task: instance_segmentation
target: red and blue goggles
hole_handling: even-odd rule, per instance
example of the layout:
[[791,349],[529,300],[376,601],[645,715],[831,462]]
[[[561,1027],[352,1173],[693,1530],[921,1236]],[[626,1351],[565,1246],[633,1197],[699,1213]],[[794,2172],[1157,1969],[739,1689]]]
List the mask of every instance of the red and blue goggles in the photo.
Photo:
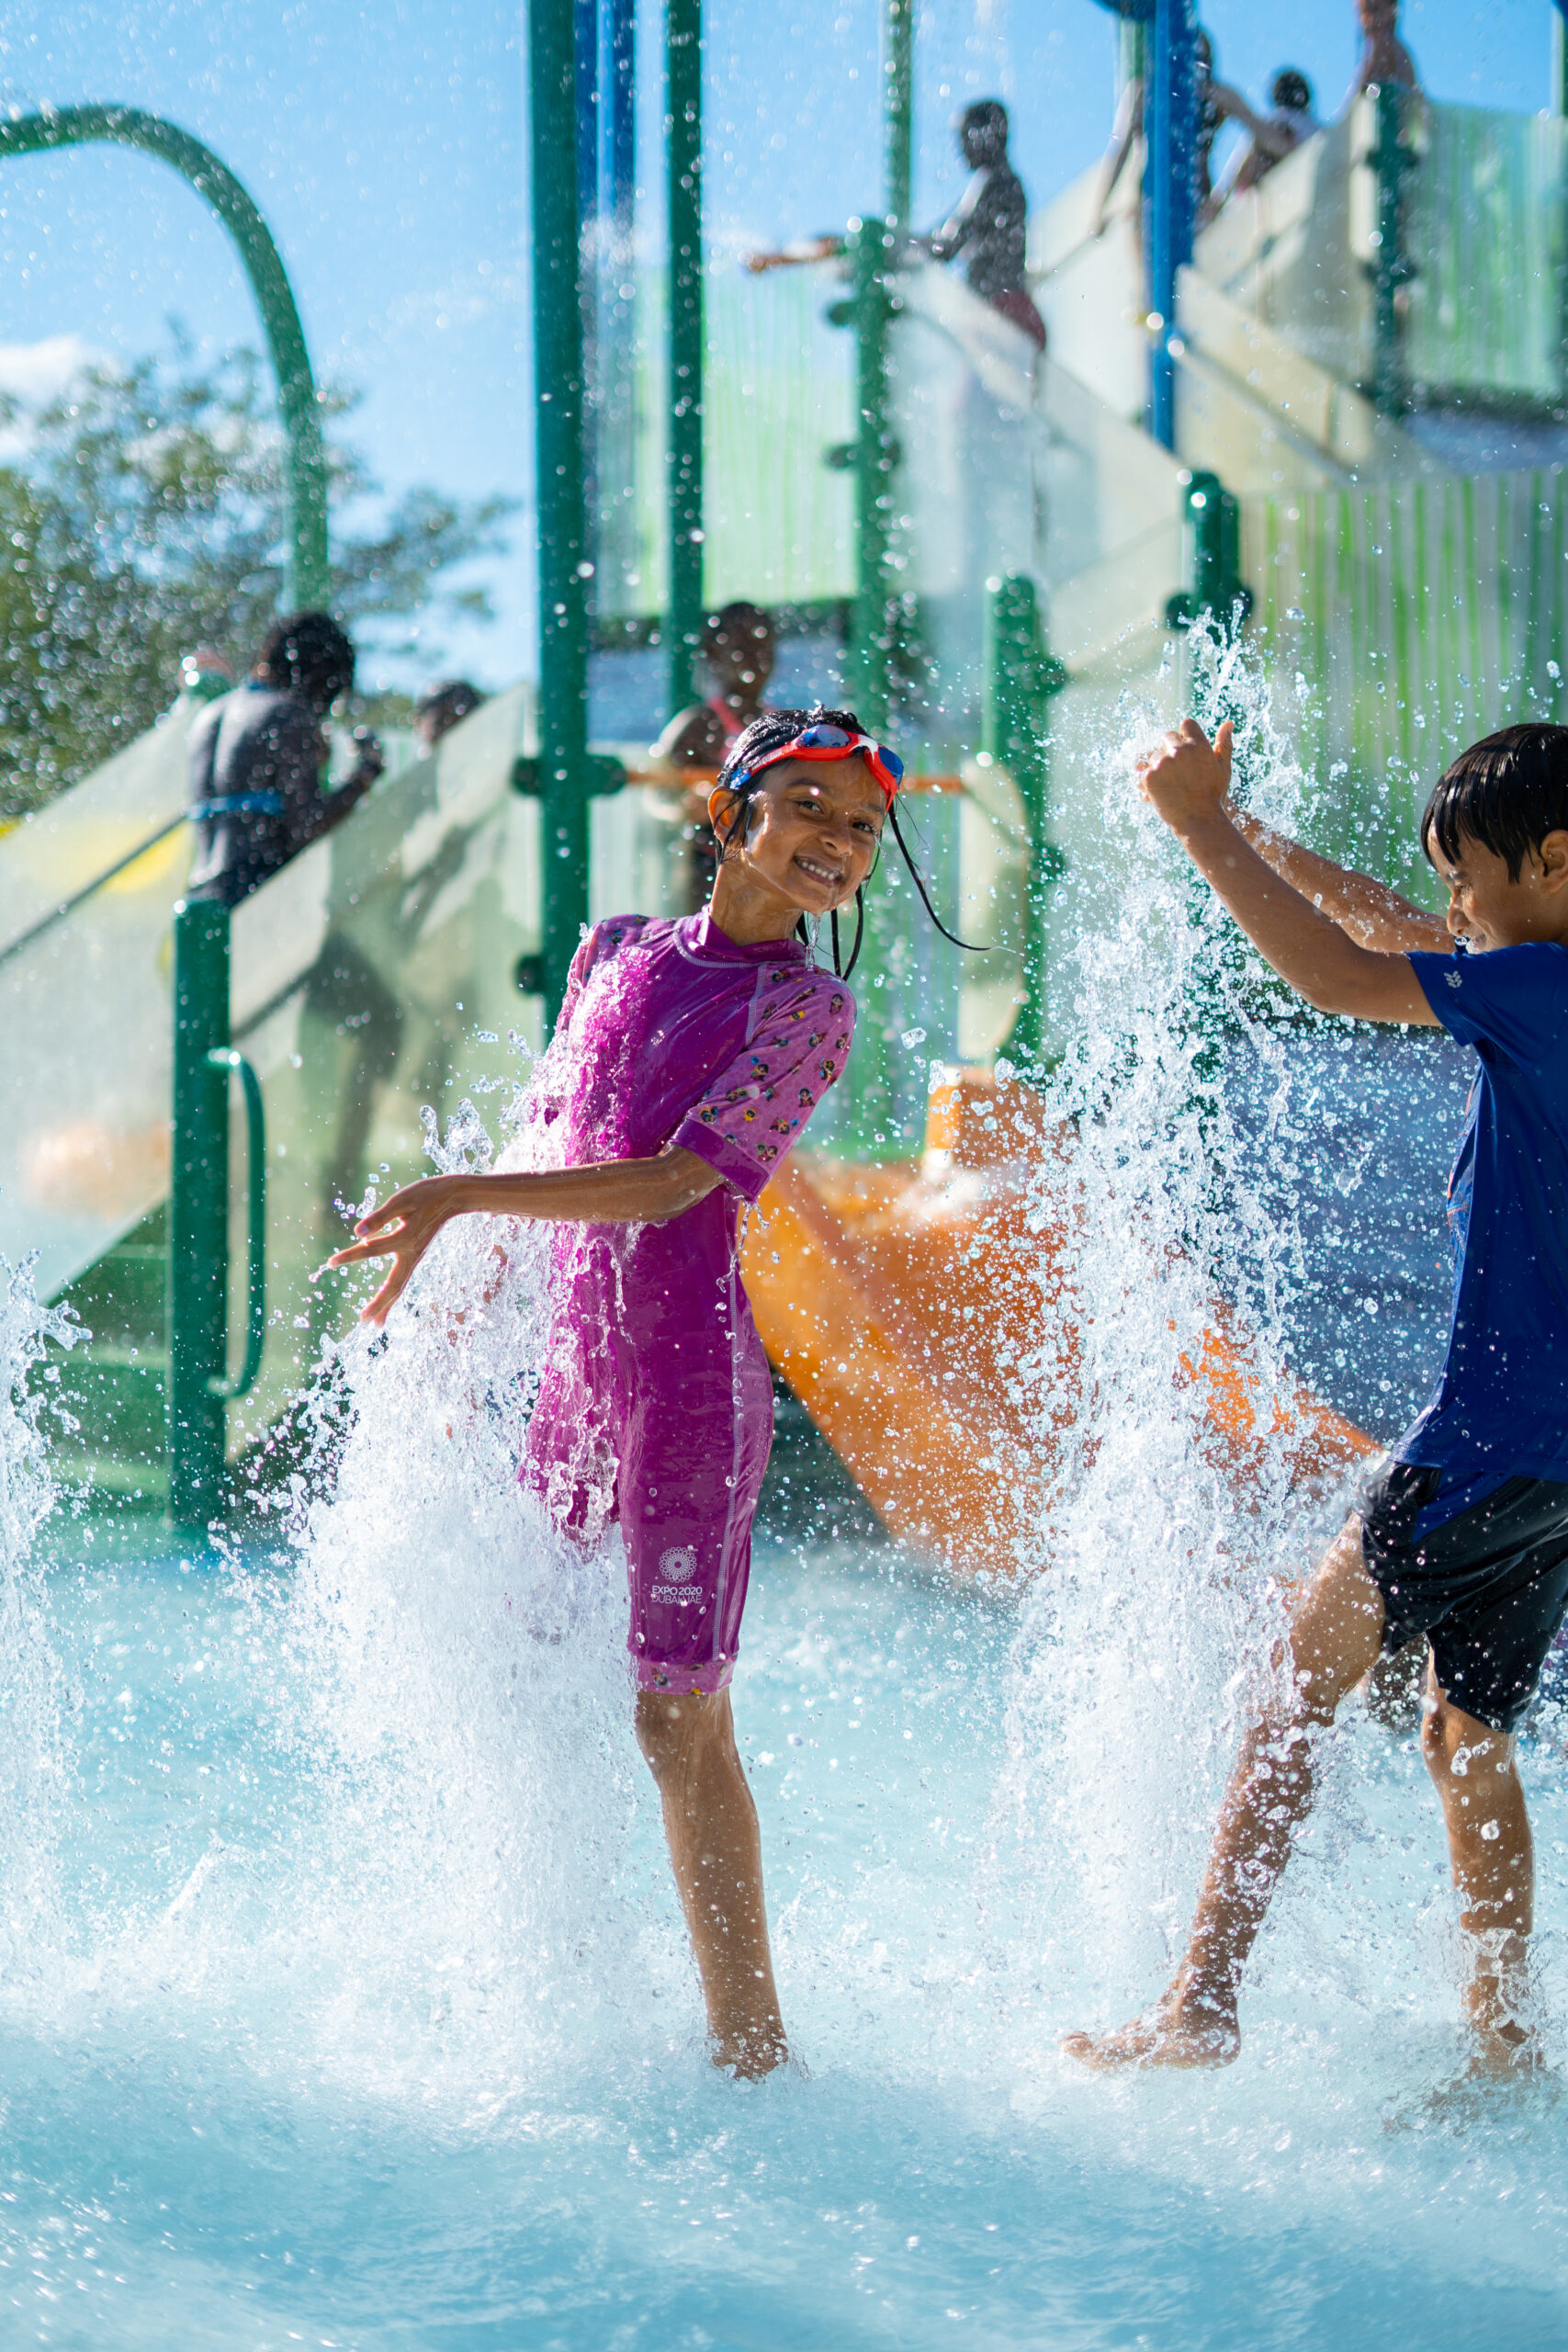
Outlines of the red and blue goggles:
[[886,808],[891,808],[904,773],[904,762],[889,748],[864,735],[854,736],[832,724],[812,725],[787,743],[771,751],[726,779],[729,786],[738,787],[773,766],[791,759],[829,762],[862,754],[883,793]]

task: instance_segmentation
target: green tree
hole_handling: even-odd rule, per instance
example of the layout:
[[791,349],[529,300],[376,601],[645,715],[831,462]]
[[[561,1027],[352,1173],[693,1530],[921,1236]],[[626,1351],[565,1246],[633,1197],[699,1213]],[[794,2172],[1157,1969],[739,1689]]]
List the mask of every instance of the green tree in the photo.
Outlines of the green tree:
[[[203,642],[220,649],[242,674],[279,609],[283,513],[279,433],[258,357],[243,349],[203,369],[176,329],[169,349],[123,369],[101,365],[85,371],[58,398],[29,412],[12,400],[4,421],[24,435],[24,456],[0,469],[0,822],[37,807],[150,727],[176,692],[181,656]],[[334,430],[358,396],[333,390],[325,396],[333,560],[333,610],[356,636],[394,650],[417,621],[427,660],[443,620],[492,618],[485,589],[454,582],[456,568],[501,548],[513,502],[501,497],[468,502],[418,485],[378,514],[378,486]]]

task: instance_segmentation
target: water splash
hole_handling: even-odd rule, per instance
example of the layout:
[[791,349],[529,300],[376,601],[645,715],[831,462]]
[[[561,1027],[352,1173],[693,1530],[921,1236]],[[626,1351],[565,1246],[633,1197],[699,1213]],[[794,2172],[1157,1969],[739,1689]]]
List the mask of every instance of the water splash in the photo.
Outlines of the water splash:
[[[524,1430],[547,1349],[552,1228],[479,1216],[455,1220],[443,1232],[380,1338],[360,1331],[328,1353],[313,1464],[297,1484],[296,1571],[285,1598],[251,1593],[289,1663],[278,1731],[323,1796],[307,1860],[314,1917],[333,1950],[333,2046],[365,2041],[384,2052],[389,2013],[409,2022],[408,2064],[432,2064],[431,2033],[491,2082],[525,2081],[581,2030],[614,2045],[617,2005],[639,1973],[629,1951],[635,1925],[625,1883],[636,1773],[625,1618],[625,1565],[617,1536],[590,1547],[558,1535],[516,1480]],[[561,1077],[558,1053],[543,1057],[505,1117],[513,1136],[497,1165],[538,1168],[559,1157],[541,1106]],[[445,1134],[426,1138],[438,1172],[491,1166],[492,1138],[467,1102]]]
[[59,1935],[59,1894],[55,1866],[64,1780],[61,1672],[48,1632],[43,1577],[34,1541],[55,1504],[41,1420],[58,1369],[44,1363],[46,1341],[69,1345],[81,1334],[67,1317],[39,1306],[28,1261],[15,1269],[0,1258],[0,1654],[6,1661],[0,1687],[0,1871],[6,1894],[0,1911],[0,1975],[8,1980],[33,1973]]
[[[1298,1050],[1309,1034],[1136,789],[1132,763],[1159,725],[1153,710],[1126,704],[1118,743],[1083,750],[1098,778],[1107,859],[1082,885],[1074,976],[1077,1046],[1055,1080],[1055,1105],[1075,1133],[1066,1197],[1045,1177],[1037,1214],[1070,1217],[1075,1236],[1070,1310],[1077,1322],[1084,1400],[1051,1509],[1048,1567],[1026,1604],[1011,1676],[990,1901],[1026,1964],[1084,1999],[1087,2018],[1148,1997],[1181,1948],[1237,1724],[1275,1672],[1288,1586],[1303,1577],[1345,1510],[1348,1478],[1303,1487],[1271,1423],[1289,1419],[1293,1385],[1284,1345],[1287,1312],[1303,1278],[1302,1236],[1289,1185],[1264,1190],[1246,1142],[1260,1123],[1276,1173],[1307,1148],[1314,1090]],[[1252,807],[1286,832],[1299,828],[1303,782],[1273,720],[1267,680],[1256,657],[1208,634],[1190,647],[1189,698],[1210,726],[1228,715],[1237,726],[1237,774]],[[1260,1439],[1241,1478],[1205,1423],[1203,1385],[1191,1373],[1228,1301],[1252,1381]],[[1348,1802],[1341,1773],[1314,1838],[1324,1846]]]

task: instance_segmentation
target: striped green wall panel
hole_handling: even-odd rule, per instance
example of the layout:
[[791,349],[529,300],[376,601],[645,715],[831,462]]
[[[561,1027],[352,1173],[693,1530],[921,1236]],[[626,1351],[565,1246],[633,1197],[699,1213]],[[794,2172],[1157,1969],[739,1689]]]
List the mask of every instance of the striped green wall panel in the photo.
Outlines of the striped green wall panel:
[[[1568,720],[1561,671],[1568,591],[1562,468],[1244,501],[1244,570],[1258,598],[1255,628],[1275,680],[1277,707],[1315,786],[1314,836],[1326,850],[1369,860],[1393,876],[1414,873],[1414,822],[1438,774],[1460,747],[1494,729],[1528,717]],[[1279,691],[1299,675],[1303,692]]]

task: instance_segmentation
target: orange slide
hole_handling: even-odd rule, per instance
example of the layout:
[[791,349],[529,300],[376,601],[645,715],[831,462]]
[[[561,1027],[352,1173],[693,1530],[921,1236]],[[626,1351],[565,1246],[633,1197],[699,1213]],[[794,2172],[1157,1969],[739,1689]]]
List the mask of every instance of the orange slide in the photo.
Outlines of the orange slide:
[[[1040,1096],[1017,1082],[999,1088],[987,1072],[963,1070],[933,1088],[925,1159],[919,1166],[848,1166],[794,1157],[765,1193],[744,1246],[744,1279],[767,1352],[892,1532],[963,1572],[1015,1570],[1045,1528],[1064,1438],[1079,1413],[1078,1301],[1073,1288],[1071,1141],[1049,1123]],[[1265,1391],[1232,1317],[1219,1304],[1199,1348],[1181,1357],[1178,1388],[1193,1389],[1204,1449],[1244,1486],[1256,1472],[1266,1439],[1282,1437],[1295,1475],[1330,1476],[1376,1450],[1371,1440],[1301,1386],[1283,1402]],[[1043,1339],[1055,1372],[1042,1421],[1038,1361]],[[1037,1226],[1043,1170],[1046,1194],[1059,1189],[1060,1213]]]

